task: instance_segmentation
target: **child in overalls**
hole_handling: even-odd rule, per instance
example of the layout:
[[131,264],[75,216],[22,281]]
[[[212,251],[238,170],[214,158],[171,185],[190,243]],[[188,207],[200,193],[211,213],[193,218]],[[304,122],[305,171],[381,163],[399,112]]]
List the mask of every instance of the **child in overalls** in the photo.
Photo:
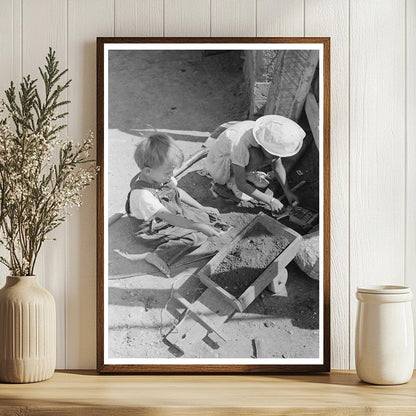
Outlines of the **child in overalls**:
[[259,189],[267,187],[268,183],[258,170],[271,165],[273,171],[281,185],[289,204],[296,204],[298,200],[297,196],[290,191],[287,182],[285,169],[280,158],[292,156],[298,152],[302,146],[305,133],[297,123],[285,117],[276,115],[261,116],[256,122],[249,120],[230,124],[228,128],[220,134],[210,149],[206,161],[206,168],[216,183],[227,186],[240,199],[249,199],[254,198],[264,203],[269,204],[272,211],[277,212],[283,210],[283,204],[277,199]]
[[135,259],[143,259],[156,267],[168,277],[170,277],[170,267],[176,260],[198,247],[207,240],[207,237],[220,235],[210,224],[210,218],[218,218],[219,212],[215,208],[204,207],[183,190],[177,187],[176,181],[173,177],[173,170],[181,165],[183,161],[183,153],[170,136],[163,134],[155,134],[144,140],[137,146],[134,156],[136,163],[141,170],[131,181],[130,188],[126,203],[126,210],[132,225],[134,235],[145,240],[156,239],[159,244],[154,252],[148,252],[135,256]]

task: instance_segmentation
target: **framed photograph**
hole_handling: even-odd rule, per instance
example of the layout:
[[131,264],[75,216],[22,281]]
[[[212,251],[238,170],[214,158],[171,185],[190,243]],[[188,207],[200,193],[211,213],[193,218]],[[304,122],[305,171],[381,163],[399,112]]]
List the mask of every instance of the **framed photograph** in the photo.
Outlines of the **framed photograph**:
[[330,371],[330,39],[324,38],[97,38],[97,160],[100,167],[97,190],[97,368],[101,373],[281,373]]

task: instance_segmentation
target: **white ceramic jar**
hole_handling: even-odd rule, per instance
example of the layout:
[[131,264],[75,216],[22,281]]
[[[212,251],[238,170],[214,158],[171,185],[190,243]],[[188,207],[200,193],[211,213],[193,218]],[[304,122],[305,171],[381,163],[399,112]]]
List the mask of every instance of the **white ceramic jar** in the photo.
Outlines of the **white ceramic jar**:
[[374,384],[400,384],[408,382],[412,376],[414,365],[414,337],[411,301],[413,297],[411,289],[403,286],[373,286],[366,288],[358,288],[356,295],[359,302],[356,327],[355,360],[357,374],[362,381]]

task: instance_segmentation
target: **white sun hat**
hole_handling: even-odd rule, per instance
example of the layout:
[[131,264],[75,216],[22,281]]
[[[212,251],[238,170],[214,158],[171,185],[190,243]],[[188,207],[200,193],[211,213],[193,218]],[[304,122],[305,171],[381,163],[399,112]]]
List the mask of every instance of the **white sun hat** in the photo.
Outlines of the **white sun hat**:
[[285,117],[277,115],[266,115],[256,120],[253,129],[253,134],[256,142],[266,150],[270,154],[281,157],[287,157],[296,154],[302,146],[303,140],[306,134],[304,130],[295,122]]

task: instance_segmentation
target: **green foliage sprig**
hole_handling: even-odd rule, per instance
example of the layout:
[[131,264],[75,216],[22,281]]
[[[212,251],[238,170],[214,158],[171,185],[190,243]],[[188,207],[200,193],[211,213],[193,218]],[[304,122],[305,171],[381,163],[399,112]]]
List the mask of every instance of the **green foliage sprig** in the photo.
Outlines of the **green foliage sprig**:
[[73,206],[81,206],[81,192],[94,180],[97,170],[95,161],[90,158],[89,153],[93,145],[92,132],[77,145],[60,137],[59,132],[67,126],[59,121],[69,113],[61,111],[70,101],[60,99],[61,94],[67,89],[71,81],[59,84],[68,70],[61,71],[54,52],[50,47],[44,69],[39,68],[44,87],[44,94],[40,95],[37,86],[37,81],[28,75],[22,79],[18,93],[12,81],[6,93],[7,102],[2,102],[0,106],[0,243],[9,251],[9,260],[0,255],[0,262],[7,266],[13,276],[33,275],[36,260],[42,245],[50,232],[63,222]]

